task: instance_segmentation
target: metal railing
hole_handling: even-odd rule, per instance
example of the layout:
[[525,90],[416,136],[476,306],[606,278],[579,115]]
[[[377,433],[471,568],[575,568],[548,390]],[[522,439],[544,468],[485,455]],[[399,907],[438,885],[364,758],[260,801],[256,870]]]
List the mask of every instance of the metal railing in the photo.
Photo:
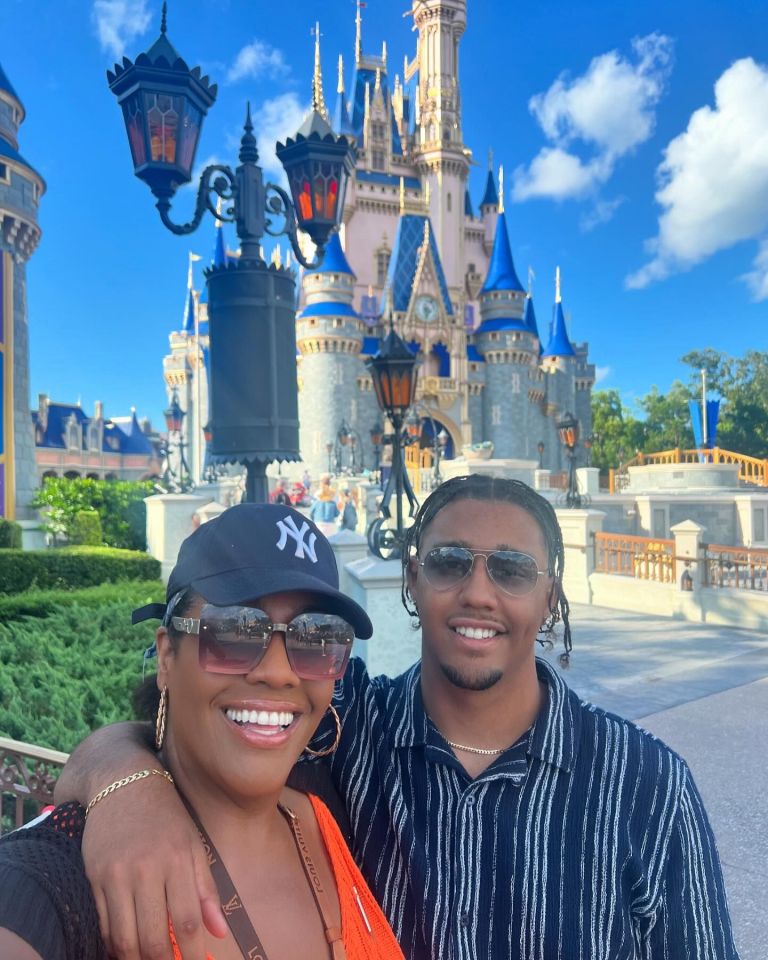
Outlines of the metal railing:
[[768,550],[760,550],[743,547],[737,547],[712,544],[703,547],[704,572],[703,570],[703,585],[715,588],[728,588],[768,592]]
[[650,464],[669,464],[692,463],[739,464],[739,478],[742,482],[762,486],[768,486],[768,459],[761,459],[714,447],[712,448],[683,449],[678,448],[654,453],[640,453],[616,469],[611,469],[609,477],[609,489],[611,493],[619,492],[626,487],[629,480],[628,467],[639,466]]
[[610,533],[598,532],[594,535],[595,558],[594,563],[595,572],[605,573],[664,583],[674,583],[674,540],[651,538]]
[[59,773],[68,758],[68,754],[0,736],[0,834],[21,826],[38,815],[45,806],[53,803],[53,789]]

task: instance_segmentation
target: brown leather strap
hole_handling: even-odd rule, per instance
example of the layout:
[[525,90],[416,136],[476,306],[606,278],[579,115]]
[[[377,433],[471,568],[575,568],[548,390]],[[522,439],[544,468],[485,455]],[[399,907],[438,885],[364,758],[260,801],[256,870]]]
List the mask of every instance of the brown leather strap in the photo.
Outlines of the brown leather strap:
[[[181,798],[196,825],[206,852],[208,861],[219,895],[226,920],[245,960],[269,960],[266,951],[255,930],[233,882],[219,854],[193,808],[180,792]],[[330,946],[332,960],[346,960],[346,954],[342,939],[342,932],[340,928],[332,924],[330,904],[319,875],[309,852],[298,818],[294,812],[282,804],[278,804],[278,808],[290,826],[305,874],[323,924],[326,940]]]
[[289,808],[279,804],[279,809],[288,819],[307,879],[323,922],[326,939],[330,946],[333,960],[347,960],[340,927],[333,925],[331,918],[331,907],[320,877],[310,855],[297,815]]

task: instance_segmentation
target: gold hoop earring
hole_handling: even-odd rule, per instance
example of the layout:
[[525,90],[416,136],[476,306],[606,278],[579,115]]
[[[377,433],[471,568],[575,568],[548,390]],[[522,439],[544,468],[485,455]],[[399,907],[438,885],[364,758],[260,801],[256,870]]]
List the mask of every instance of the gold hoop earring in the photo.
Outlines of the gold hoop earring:
[[167,684],[161,691],[155,727],[155,742],[156,750],[160,751],[164,741],[167,715],[168,689]]
[[337,748],[339,744],[342,730],[341,721],[338,712],[331,703],[328,708],[333,715],[336,725],[336,736],[334,741],[331,746],[322,750],[318,751],[313,750],[306,746],[304,751],[314,757],[324,757],[333,753]]

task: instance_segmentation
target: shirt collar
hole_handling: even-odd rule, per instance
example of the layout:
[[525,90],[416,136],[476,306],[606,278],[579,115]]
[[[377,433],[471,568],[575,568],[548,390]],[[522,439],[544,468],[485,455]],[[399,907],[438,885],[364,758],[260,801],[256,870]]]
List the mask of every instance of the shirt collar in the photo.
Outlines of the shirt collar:
[[[529,739],[528,754],[567,771],[571,769],[575,758],[580,722],[579,704],[578,697],[569,689],[556,670],[545,661],[537,657],[536,667],[539,680],[547,686],[548,696],[535,722]],[[395,701],[402,700],[405,710],[395,711],[390,715],[401,719],[390,728],[390,743],[394,748],[425,746],[429,739],[429,725],[422,698],[420,681],[421,665],[419,661],[414,666],[395,680]]]

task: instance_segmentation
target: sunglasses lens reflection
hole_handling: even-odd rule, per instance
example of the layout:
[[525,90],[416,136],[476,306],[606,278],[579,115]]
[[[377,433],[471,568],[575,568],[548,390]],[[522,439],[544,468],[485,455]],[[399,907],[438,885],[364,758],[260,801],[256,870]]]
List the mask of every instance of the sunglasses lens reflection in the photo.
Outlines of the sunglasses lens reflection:
[[505,592],[513,596],[522,596],[530,592],[535,588],[538,578],[538,565],[534,558],[521,552],[502,550],[485,553],[479,551],[475,552],[463,547],[446,546],[433,549],[426,556],[422,564],[427,581],[436,590],[447,590],[455,586],[468,577],[473,567],[476,556],[482,556],[485,560],[488,574],[495,584]]

